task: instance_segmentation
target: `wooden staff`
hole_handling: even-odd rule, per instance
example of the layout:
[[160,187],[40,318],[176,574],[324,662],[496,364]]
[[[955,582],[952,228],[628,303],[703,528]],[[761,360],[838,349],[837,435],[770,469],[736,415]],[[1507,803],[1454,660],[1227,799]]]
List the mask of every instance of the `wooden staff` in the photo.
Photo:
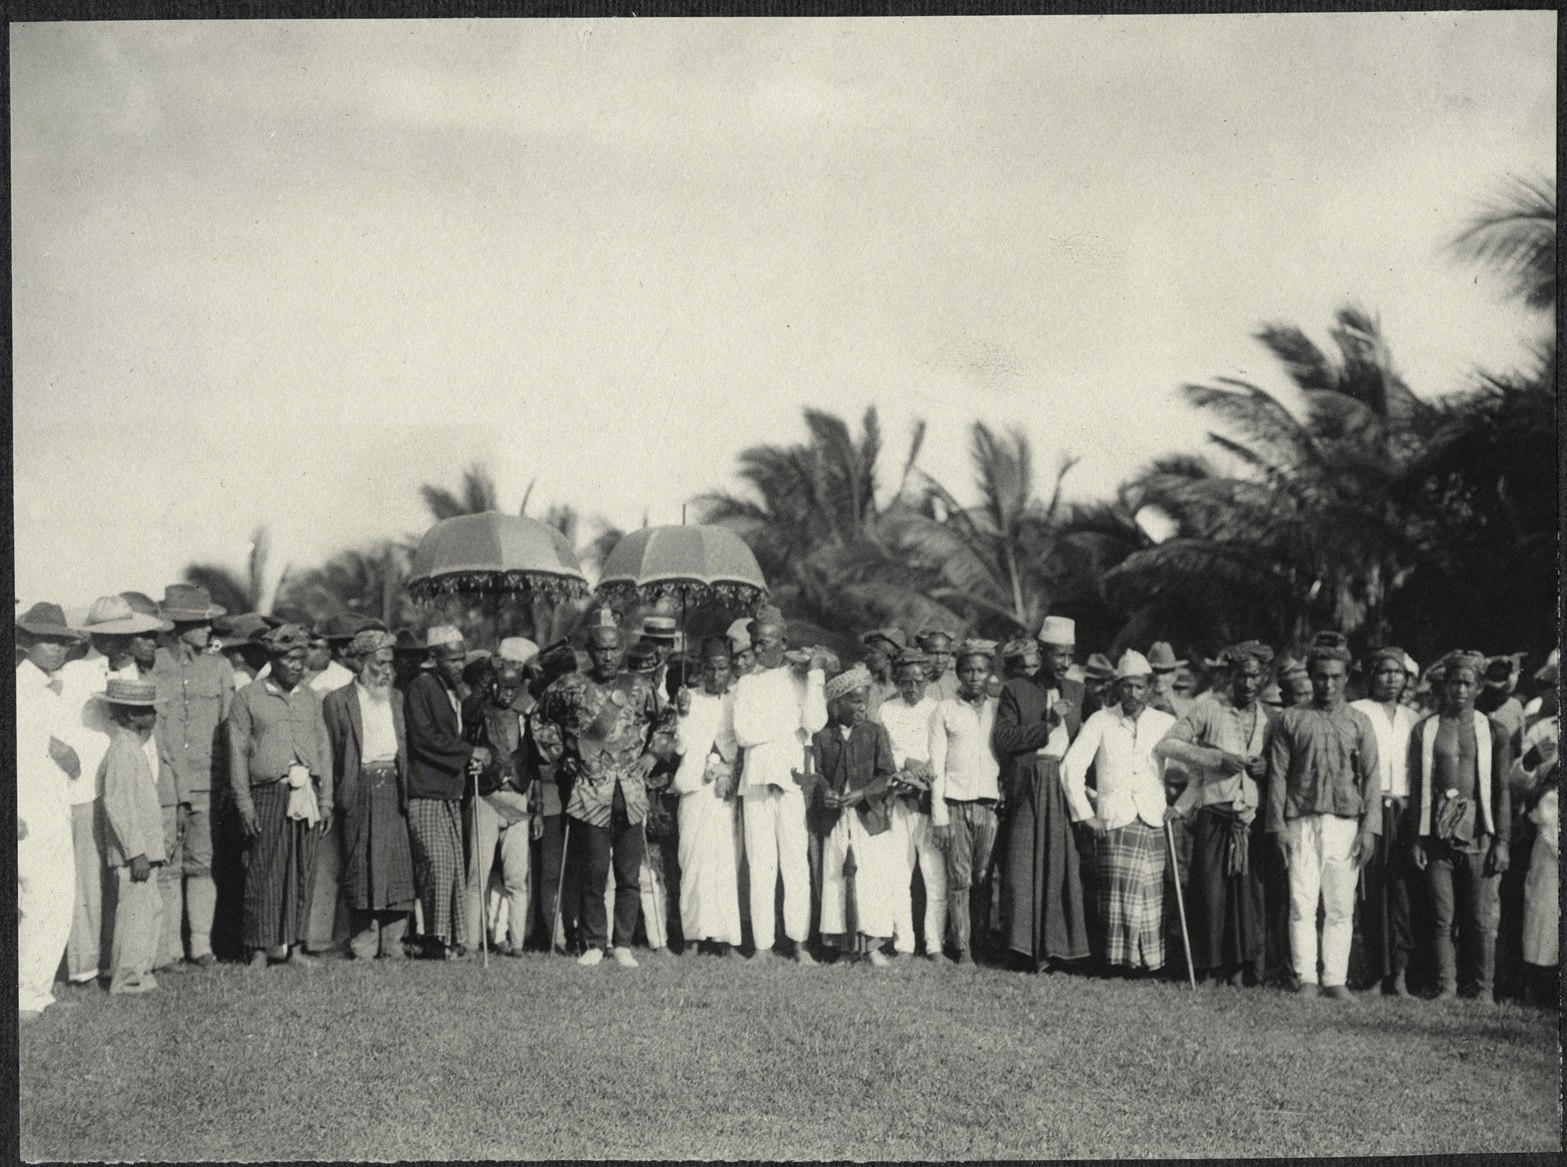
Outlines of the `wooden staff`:
[[565,934],[560,912],[563,885],[568,856],[570,816],[565,814],[563,808],[562,815],[564,820],[560,868],[554,900],[554,911],[549,930],[550,934],[548,940],[551,953],[555,951],[555,933],[558,928],[561,933],[563,954],[565,949]]
[[1191,989],[1196,992],[1195,974],[1190,947],[1190,943],[1181,884],[1179,867],[1171,822],[1167,817],[1164,823],[1164,830],[1171,861],[1179,915]]
[[[482,883],[483,862],[480,852],[478,803],[479,799],[478,780],[478,768],[469,766],[473,784],[473,831],[475,871],[475,884]],[[478,890],[480,902],[481,928],[481,950],[483,967],[488,968],[488,932],[487,887],[480,886]]]

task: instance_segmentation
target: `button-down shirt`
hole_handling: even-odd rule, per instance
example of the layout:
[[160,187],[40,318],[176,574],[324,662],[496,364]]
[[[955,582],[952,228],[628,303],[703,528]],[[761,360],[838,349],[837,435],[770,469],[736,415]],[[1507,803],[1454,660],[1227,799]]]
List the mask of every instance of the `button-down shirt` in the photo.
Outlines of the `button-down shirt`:
[[356,694],[362,722],[363,738],[361,757],[362,764],[388,763],[396,760],[398,746],[392,709],[390,690],[378,695],[355,681]]
[[1386,797],[1405,799],[1409,795],[1408,764],[1411,735],[1420,717],[1415,711],[1402,703],[1396,703],[1390,718],[1387,705],[1368,698],[1352,702],[1351,707],[1364,713],[1371,722],[1377,740],[1377,767],[1380,792]]
[[1212,693],[1198,699],[1174,725],[1155,751],[1160,757],[1180,762],[1188,769],[1189,779],[1175,805],[1184,813],[1205,806],[1224,806],[1238,814],[1246,824],[1252,822],[1258,813],[1260,793],[1258,784],[1247,772],[1228,772],[1221,763],[1221,755],[1227,753],[1247,758],[1267,756],[1267,738],[1272,712],[1258,701],[1248,711],[1241,711],[1227,695]]
[[961,802],[982,799],[999,800],[999,765],[990,744],[998,703],[996,699],[983,696],[974,703],[957,697],[938,702],[930,720],[927,746],[930,764],[934,777],[932,787],[932,824],[944,826],[949,824],[947,801]]
[[936,710],[937,702],[927,695],[911,706],[900,695],[882,704],[875,719],[887,729],[895,763],[901,770],[908,761],[925,762],[929,760],[930,721]]
[[157,686],[159,714],[158,730],[165,748],[163,753],[173,767],[175,784],[181,802],[189,801],[189,794],[210,791],[223,762],[218,746],[220,729],[230,712],[235,694],[232,668],[223,656],[189,650],[187,646],[177,645],[171,649],[158,649],[152,675]]
[[1282,832],[1288,819],[1316,813],[1360,819],[1360,830],[1379,835],[1381,800],[1376,783],[1379,766],[1376,734],[1367,715],[1342,702],[1334,708],[1296,707],[1283,710],[1275,721],[1268,757],[1266,833]]
[[824,671],[811,668],[803,678],[788,664],[741,677],[735,687],[734,725],[737,743],[744,750],[742,795],[775,786],[787,792],[800,789],[792,774],[806,768],[805,753],[815,733],[827,725]]
[[236,803],[242,809],[252,808],[251,788],[280,781],[294,764],[303,764],[318,781],[317,804],[331,807],[333,794],[332,752],[318,693],[301,683],[286,693],[271,679],[250,684],[235,696],[227,724],[232,784]]
[[1074,821],[1083,821],[1094,817],[1095,810],[1086,797],[1086,776],[1090,765],[1094,766],[1097,780],[1098,814],[1107,829],[1119,829],[1138,819],[1151,826],[1162,827],[1166,804],[1161,762],[1153,750],[1176,721],[1171,714],[1145,706],[1134,719],[1118,705],[1094,713],[1086,722],[1063,760],[1061,778]]
[[572,784],[566,814],[594,826],[610,825],[615,789],[621,789],[629,823],[640,823],[647,814],[648,797],[640,760],[646,752],[672,752],[673,705],[662,711],[649,676],[622,672],[613,681],[601,682],[584,673],[568,674],[550,687],[529,720],[542,757],[548,763],[558,762],[569,772]]

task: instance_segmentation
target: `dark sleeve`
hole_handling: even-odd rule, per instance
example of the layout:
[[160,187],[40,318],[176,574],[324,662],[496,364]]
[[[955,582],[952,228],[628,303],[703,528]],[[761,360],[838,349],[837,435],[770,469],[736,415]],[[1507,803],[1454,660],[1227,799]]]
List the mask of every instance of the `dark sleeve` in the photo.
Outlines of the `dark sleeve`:
[[823,750],[821,746],[822,735],[828,731],[824,730],[813,734],[809,748],[811,755],[811,775],[800,783],[805,803],[810,804],[820,804],[822,794],[827,786],[823,768]]
[[873,760],[873,779],[865,789],[867,799],[871,801],[884,801],[891,795],[891,778],[897,771],[889,736],[885,727],[879,723],[873,723],[876,733]]
[[242,692],[233,702],[226,722],[229,751],[229,775],[232,791],[237,809],[249,811],[254,808],[250,790],[250,775],[248,765],[248,750],[251,725],[251,716],[248,701]]
[[1405,812],[1406,838],[1411,841],[1418,841],[1421,809],[1423,798],[1423,783],[1421,771],[1423,762],[1421,741],[1423,721],[1418,720],[1410,735],[1407,764],[1408,793]]
[[323,808],[331,808],[334,804],[334,762],[331,740],[327,730],[321,703],[316,702],[316,735],[321,761],[321,772],[319,776],[320,800]]
[[347,729],[343,721],[340,702],[329,699],[322,701],[322,715],[326,727],[335,778],[334,787],[335,805],[341,810],[352,809],[354,791],[351,784],[345,780],[346,769],[344,765],[343,750],[346,743]]
[[1491,726],[1492,732],[1492,761],[1493,815],[1497,843],[1504,848],[1510,845],[1512,821],[1512,793],[1509,778],[1514,752],[1513,739],[1503,728],[1493,721]]
[[1267,803],[1264,824],[1265,833],[1275,834],[1284,831],[1284,814],[1286,802],[1286,788],[1290,758],[1289,735],[1281,718],[1274,721],[1267,747]]
[[992,735],[992,748],[999,758],[1036,751],[1048,743],[1052,728],[1047,719],[1042,719],[1031,725],[1023,725],[1020,707],[1014,689],[1010,686],[1004,688],[999,699]]
[[[472,754],[472,746],[449,728],[451,709],[446,695],[439,682],[430,677],[420,677],[410,686],[406,704],[407,729],[411,752],[417,753],[421,762],[446,773],[462,774]],[[434,704],[438,699],[446,709],[444,718]]]

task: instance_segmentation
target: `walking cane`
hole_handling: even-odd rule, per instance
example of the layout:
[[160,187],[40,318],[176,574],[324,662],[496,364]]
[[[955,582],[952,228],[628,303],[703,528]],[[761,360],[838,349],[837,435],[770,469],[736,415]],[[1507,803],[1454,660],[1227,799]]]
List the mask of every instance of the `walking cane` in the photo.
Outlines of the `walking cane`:
[[560,929],[563,955],[565,951],[565,930],[560,915],[560,909],[569,843],[569,835],[570,817],[563,813],[562,816],[565,820],[556,895],[554,899],[554,911],[549,930],[550,934],[548,940],[551,953],[555,951],[555,931]]
[[[474,794],[473,805],[473,828],[475,876],[475,884],[480,883],[483,865],[479,850],[478,770],[470,766]],[[481,950],[483,967],[488,968],[488,914],[487,907],[488,891],[486,887],[478,887],[480,903],[481,927]]]
[[1171,861],[1179,915],[1191,989],[1196,992],[1195,975],[1190,948],[1190,943],[1184,906],[1184,899],[1181,887],[1180,873],[1172,829],[1171,821],[1167,818],[1163,824]]
[[[647,868],[650,887],[654,904],[654,912],[663,927],[665,947],[668,948],[668,923],[659,900],[658,886],[649,849],[646,827],[646,817],[645,814],[641,824],[644,846],[643,861]],[[649,928],[649,943],[651,947],[653,937]],[[649,799],[658,795],[650,793]]]

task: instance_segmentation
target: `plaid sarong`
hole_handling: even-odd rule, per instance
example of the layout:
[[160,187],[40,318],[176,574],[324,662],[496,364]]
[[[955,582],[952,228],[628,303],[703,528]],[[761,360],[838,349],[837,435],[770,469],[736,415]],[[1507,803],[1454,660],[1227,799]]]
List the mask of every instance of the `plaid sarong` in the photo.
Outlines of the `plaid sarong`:
[[1112,965],[1158,969],[1164,965],[1163,910],[1164,841],[1162,831],[1137,820],[1100,838],[1096,850],[1097,892],[1100,926],[1104,932],[1102,959]]
[[450,945],[457,945],[468,935],[466,882],[460,802],[454,800],[410,798],[407,819],[414,866],[415,883],[422,909],[424,934]]

